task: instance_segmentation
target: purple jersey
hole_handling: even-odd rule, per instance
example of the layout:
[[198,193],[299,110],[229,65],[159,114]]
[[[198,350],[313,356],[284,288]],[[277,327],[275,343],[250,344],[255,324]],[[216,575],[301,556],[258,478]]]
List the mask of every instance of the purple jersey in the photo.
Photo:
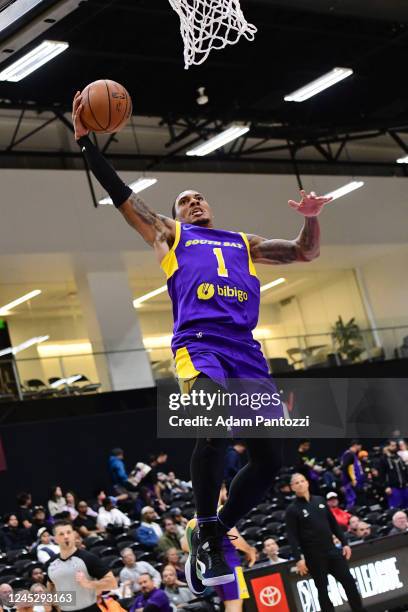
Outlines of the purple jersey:
[[246,234],[222,230],[205,228],[176,221],[176,234],[174,244],[163,260],[161,265],[167,276],[168,291],[173,304],[174,330],[172,345],[173,351],[186,344],[186,340],[194,336],[200,338],[203,334],[245,341],[253,342],[252,333],[258,322],[260,297],[260,284],[251,258],[248,240]]

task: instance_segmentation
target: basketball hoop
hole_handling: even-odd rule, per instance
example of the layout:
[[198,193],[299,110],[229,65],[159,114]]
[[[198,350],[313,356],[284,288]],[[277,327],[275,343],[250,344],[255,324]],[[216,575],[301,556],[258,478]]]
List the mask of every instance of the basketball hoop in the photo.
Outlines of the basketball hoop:
[[180,30],[184,45],[184,55],[185,69],[192,65],[202,64],[207,58],[212,49],[222,49],[229,44],[236,44],[242,35],[249,41],[253,41],[257,28],[246,21],[241,9],[239,0],[169,0],[170,4],[180,18]]

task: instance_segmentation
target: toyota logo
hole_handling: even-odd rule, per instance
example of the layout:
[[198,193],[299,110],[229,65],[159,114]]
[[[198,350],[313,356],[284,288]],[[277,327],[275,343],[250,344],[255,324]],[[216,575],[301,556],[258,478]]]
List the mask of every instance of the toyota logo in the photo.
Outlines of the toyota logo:
[[263,588],[259,595],[262,604],[269,607],[273,607],[279,604],[282,598],[281,592],[277,587],[273,586],[269,586],[264,588]]

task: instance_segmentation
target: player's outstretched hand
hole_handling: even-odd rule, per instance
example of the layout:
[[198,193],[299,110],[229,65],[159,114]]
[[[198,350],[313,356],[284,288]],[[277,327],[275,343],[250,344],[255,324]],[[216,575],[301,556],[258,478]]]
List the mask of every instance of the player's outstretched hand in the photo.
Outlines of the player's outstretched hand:
[[82,103],[81,92],[77,91],[73,100],[72,117],[75,133],[75,139],[77,140],[83,136],[89,135],[89,130],[84,126],[81,120],[80,116],[82,109]]
[[333,197],[316,196],[315,192],[312,191],[309,195],[303,189],[300,192],[301,197],[301,201],[297,202],[293,200],[288,201],[289,206],[301,214],[307,217],[311,217],[318,216],[326,204],[332,201]]

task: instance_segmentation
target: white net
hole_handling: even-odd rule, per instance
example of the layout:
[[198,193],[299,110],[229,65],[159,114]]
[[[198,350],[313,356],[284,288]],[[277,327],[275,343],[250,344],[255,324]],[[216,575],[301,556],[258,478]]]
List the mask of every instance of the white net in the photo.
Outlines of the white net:
[[257,31],[256,27],[246,21],[240,6],[239,0],[169,0],[170,4],[179,16],[180,20],[180,30],[184,45],[184,53],[185,69],[192,65],[198,65],[204,63],[212,49],[223,49],[226,45],[237,43],[241,36],[252,42]]

